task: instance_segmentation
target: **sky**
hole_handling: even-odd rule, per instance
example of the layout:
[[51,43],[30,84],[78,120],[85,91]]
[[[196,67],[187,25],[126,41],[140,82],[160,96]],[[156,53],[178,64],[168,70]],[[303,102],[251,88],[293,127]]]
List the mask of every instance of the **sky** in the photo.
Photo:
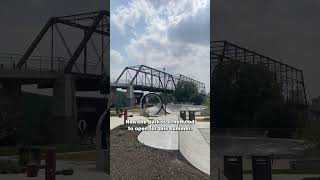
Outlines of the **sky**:
[[320,23],[319,19],[320,15],[320,0],[228,0],[214,0],[211,7],[211,18],[212,22],[211,31],[211,40],[226,40],[253,50],[303,70],[307,94],[307,98],[310,99],[320,95],[320,85],[319,81],[320,73],[319,67],[320,67],[319,55],[320,45]]
[[110,57],[111,69],[111,80],[115,80],[126,66],[141,65],[146,65],[161,70],[165,69],[166,72],[173,74],[183,74],[201,82],[205,83],[207,92],[209,91],[210,75],[210,66],[209,62],[210,54],[210,0],[116,0],[110,0],[111,27]]
[[50,17],[68,15],[73,14],[84,13],[106,9],[108,4],[106,0],[60,0],[30,0],[26,1],[14,0],[1,0],[0,5],[0,21],[1,25],[0,32],[0,53],[23,53],[33,40]]

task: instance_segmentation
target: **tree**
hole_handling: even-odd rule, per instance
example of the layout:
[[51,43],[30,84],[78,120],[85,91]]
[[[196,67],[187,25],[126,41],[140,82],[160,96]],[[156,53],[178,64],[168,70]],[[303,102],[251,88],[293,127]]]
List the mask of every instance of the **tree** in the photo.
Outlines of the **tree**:
[[292,126],[288,120],[294,116],[293,110],[285,103],[281,93],[280,86],[276,80],[274,74],[268,70],[266,66],[262,64],[252,64],[236,62],[229,62],[227,63],[221,64],[216,67],[212,82],[214,89],[214,101],[215,105],[214,107],[216,119],[216,127],[272,127],[270,126],[288,127]]
[[115,99],[114,97],[112,105],[114,107],[121,108],[129,106],[129,100],[125,93],[126,92],[116,91],[115,95]]
[[197,87],[194,83],[185,81],[179,81],[176,86],[176,88],[174,94],[176,101],[182,103],[190,103],[201,104],[204,100],[205,99],[204,97],[205,95],[200,94]]

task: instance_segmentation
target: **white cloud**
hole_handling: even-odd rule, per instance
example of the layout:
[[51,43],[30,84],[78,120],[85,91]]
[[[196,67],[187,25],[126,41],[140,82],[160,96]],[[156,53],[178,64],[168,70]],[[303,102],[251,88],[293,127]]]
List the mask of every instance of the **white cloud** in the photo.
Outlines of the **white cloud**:
[[[136,35],[130,39],[129,43],[124,45],[125,52],[128,59],[128,64],[133,65],[143,64],[149,66],[159,69],[166,68],[166,71],[173,74],[183,74],[195,79],[206,83],[207,90],[209,89],[210,75],[210,63],[209,41],[210,36],[209,23],[209,0],[173,0],[164,2],[160,0],[136,0],[131,2],[125,7],[117,8],[111,17],[111,22],[117,21],[116,26],[123,31],[134,31]],[[142,34],[135,31],[136,24],[140,20],[144,20],[146,25]],[[126,14],[133,14],[130,18],[126,16],[120,21],[118,16],[121,16],[121,12],[126,12]]]
[[110,49],[110,62],[111,60],[110,69],[110,77],[111,81],[115,81],[116,79],[120,74],[123,68],[124,64],[124,59],[120,52],[111,48]]
[[114,64],[120,64],[118,63],[122,64],[124,61],[124,59],[122,55],[117,51],[111,48],[110,49],[110,59],[113,65]]

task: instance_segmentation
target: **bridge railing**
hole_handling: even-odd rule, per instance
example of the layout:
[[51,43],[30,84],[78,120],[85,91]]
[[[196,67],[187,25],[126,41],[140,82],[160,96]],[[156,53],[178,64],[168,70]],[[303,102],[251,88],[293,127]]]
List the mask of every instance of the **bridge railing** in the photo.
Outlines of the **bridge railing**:
[[[31,56],[26,62],[21,69],[22,70],[30,70],[44,72],[63,72],[69,60],[63,57],[59,57],[39,56]],[[75,65],[72,71],[72,73],[90,74],[95,75],[101,75],[105,70],[105,68],[102,68],[101,64],[91,63],[93,62],[88,61],[86,65],[86,68],[84,68],[85,64],[80,62],[75,63]],[[18,63],[22,56],[23,55],[17,54],[1,53],[0,56],[0,70],[17,70],[16,64]]]

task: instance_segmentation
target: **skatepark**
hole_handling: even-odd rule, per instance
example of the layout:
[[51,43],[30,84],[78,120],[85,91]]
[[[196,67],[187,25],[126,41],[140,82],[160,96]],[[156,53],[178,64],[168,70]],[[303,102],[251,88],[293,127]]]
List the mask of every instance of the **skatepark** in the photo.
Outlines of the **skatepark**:
[[[183,121],[179,115],[180,111],[193,111],[200,112],[205,109],[203,106],[197,105],[169,104],[168,104],[166,108],[166,113],[161,109],[160,115],[154,118],[154,119],[164,123],[159,124],[151,123],[145,128],[150,129],[160,129],[165,126],[168,129],[192,129],[187,131],[177,131],[173,130],[163,131],[143,131],[139,134],[138,139],[141,143],[147,146],[158,149],[167,150],[179,150],[186,160],[199,170],[207,174],[210,174],[210,145],[209,147],[210,139],[210,122],[205,122],[197,121],[198,117],[201,119],[202,118],[198,116],[194,122],[190,124],[180,124],[175,122],[179,121]],[[139,113],[135,113],[132,117],[128,117],[128,120],[135,121],[152,121],[143,116],[140,116]],[[119,120],[121,118],[111,117],[111,129],[119,125],[123,124],[123,120]],[[157,111],[157,107],[150,107],[145,110],[151,114]]]

